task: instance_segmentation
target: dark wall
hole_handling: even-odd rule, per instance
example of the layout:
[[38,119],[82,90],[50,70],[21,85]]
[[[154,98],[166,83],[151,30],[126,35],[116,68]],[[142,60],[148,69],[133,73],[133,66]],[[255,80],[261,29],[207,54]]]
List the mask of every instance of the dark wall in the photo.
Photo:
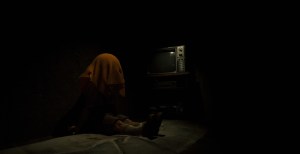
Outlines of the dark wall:
[[49,42],[44,42],[40,41],[35,44],[23,46],[19,51],[14,50],[6,56],[7,60],[6,65],[6,75],[2,81],[5,86],[5,89],[2,93],[5,101],[1,103],[1,111],[3,120],[1,132],[1,144],[9,145],[20,144],[27,141],[47,137],[50,135],[55,125],[58,121],[75,102],[79,94],[78,83],[78,77],[98,51],[94,46],[73,44],[72,45],[66,44],[62,45]]

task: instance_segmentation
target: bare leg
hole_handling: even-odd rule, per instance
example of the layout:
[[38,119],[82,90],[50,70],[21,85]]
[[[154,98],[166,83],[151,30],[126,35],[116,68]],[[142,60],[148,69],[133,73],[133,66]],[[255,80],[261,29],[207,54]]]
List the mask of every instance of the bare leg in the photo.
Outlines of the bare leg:
[[123,134],[131,135],[135,135],[137,136],[142,135],[143,127],[143,125],[135,126],[122,122],[124,121],[118,120],[117,120],[114,125],[114,129],[115,131],[120,133]]
[[140,122],[132,121],[132,120],[128,118],[128,119],[123,120],[124,123],[137,127],[138,127],[142,125],[143,125],[144,122]]
[[106,114],[103,120],[103,125],[108,126],[115,132],[117,133],[131,135],[136,135],[138,136],[142,134],[143,127],[143,123],[135,122],[134,122],[131,120],[126,116],[119,116],[121,115],[115,116],[110,114]]
[[117,117],[119,117],[121,121],[125,123],[126,124],[127,124],[138,127],[139,126],[140,126],[145,122],[139,122],[131,120],[129,117],[121,114],[117,115]]

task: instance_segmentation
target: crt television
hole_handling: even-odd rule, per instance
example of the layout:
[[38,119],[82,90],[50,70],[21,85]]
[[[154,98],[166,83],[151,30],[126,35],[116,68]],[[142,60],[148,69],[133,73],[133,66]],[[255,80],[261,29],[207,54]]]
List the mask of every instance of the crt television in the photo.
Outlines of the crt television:
[[147,74],[152,75],[172,74],[176,74],[185,73],[186,71],[185,67],[186,63],[186,59],[185,55],[186,53],[185,49],[185,45],[179,45],[177,46],[172,46],[159,48],[152,50],[151,54],[147,57],[149,57],[147,65]]

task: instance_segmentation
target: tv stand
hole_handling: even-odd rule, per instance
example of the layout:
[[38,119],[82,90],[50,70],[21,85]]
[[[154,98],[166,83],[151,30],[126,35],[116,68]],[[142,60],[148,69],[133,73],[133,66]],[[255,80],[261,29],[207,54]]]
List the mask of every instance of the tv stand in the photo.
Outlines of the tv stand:
[[166,76],[164,77],[171,76],[178,76],[191,74],[188,72],[181,72],[179,73],[166,73],[152,74],[148,74],[149,77],[163,77]]
[[147,81],[148,85],[147,86],[148,92],[147,92],[149,104],[148,104],[151,109],[155,108],[159,110],[161,110],[165,113],[167,117],[177,117],[183,114],[185,105],[187,105],[186,101],[188,100],[189,91],[192,79],[191,80],[191,75],[188,71],[184,73],[173,73],[155,74],[147,75]]
[[187,72],[183,72],[185,73],[173,73],[155,74],[150,74],[147,76],[148,88],[152,89],[153,90],[157,90],[172,89],[176,90],[177,89],[187,88],[188,84],[188,75],[191,73]]

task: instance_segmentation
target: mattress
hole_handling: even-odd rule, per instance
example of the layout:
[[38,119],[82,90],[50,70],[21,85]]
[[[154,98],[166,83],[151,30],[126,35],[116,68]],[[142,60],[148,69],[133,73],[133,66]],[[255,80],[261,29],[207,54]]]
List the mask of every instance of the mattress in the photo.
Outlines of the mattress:
[[46,154],[72,154],[95,153],[118,154],[128,153],[131,154],[154,154],[174,154],[179,153],[185,150],[190,146],[200,139],[205,135],[206,131],[203,127],[195,123],[179,120],[163,120],[159,133],[160,135],[156,138],[151,140],[147,138],[141,136],[121,135],[116,135],[108,136],[100,134],[80,134],[61,137],[53,138],[47,140],[2,150],[0,154],[39,154],[37,153]]

